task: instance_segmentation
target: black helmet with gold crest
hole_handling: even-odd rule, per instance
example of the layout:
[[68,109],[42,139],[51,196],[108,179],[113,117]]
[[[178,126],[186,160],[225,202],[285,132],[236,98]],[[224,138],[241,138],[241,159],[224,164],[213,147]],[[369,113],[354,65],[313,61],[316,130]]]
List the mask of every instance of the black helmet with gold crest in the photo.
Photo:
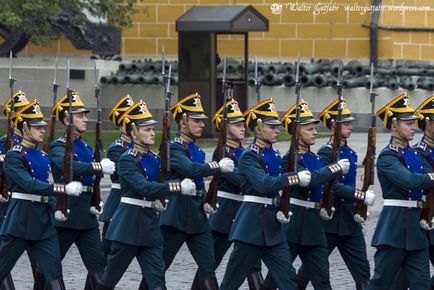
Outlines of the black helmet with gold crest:
[[48,124],[43,120],[43,115],[40,108],[39,103],[38,101],[34,101],[22,107],[13,115],[11,120],[14,124],[14,126],[21,130],[23,126],[24,122],[25,123],[29,126],[43,126]]
[[204,110],[201,103],[201,97],[197,92],[184,98],[180,100],[169,108],[175,121],[178,122],[183,118],[184,114],[190,118],[199,119],[207,119],[208,117],[204,114]]
[[387,129],[390,129],[392,124],[394,120],[417,120],[418,116],[415,115],[415,111],[411,105],[409,98],[406,94],[402,94],[395,98],[387,104],[384,107],[377,111],[376,115],[380,118]]
[[[232,99],[230,99],[230,100],[226,102],[227,112],[227,117],[228,123],[232,124],[244,121],[245,120],[236,100]],[[224,107],[223,105],[215,114],[212,120],[212,121],[218,129],[220,128],[220,124],[223,117],[223,113]]]
[[122,116],[130,107],[134,105],[134,102],[132,98],[128,95],[126,95],[115,104],[115,105],[109,113],[108,116],[115,126],[120,126],[120,125],[119,121]]
[[[307,124],[314,123],[316,124],[320,122],[319,120],[315,118],[313,114],[310,110],[308,104],[302,99],[301,98],[298,104],[300,112],[300,122],[299,124],[303,125]],[[287,132],[291,133],[292,129],[292,125],[294,121],[296,118],[296,105],[294,104],[283,116],[280,120],[283,124]]]
[[246,120],[246,124],[252,131],[257,124],[260,119],[262,123],[272,125],[283,125],[279,120],[278,112],[277,114],[275,103],[272,98],[260,102],[252,107],[246,111],[243,115]]
[[[12,97],[14,101],[14,111],[16,112],[21,108],[29,104],[29,102],[24,92],[19,90],[19,91],[15,93]],[[8,98],[5,103],[2,110],[3,114],[7,116],[8,114],[11,110],[11,98]]]
[[[65,112],[69,111],[69,102],[70,98],[66,95],[65,95],[56,103],[52,110],[53,113],[55,113],[58,120],[63,121],[65,115],[66,117]],[[77,91],[73,91],[70,93],[71,99],[71,112],[72,114],[83,113],[88,113],[89,109],[86,108],[79,95]]]
[[420,129],[423,130],[425,129],[427,119],[428,120],[434,120],[434,95],[432,95],[419,105],[414,114],[420,118],[417,120],[417,124]]
[[143,99],[131,106],[119,119],[119,125],[129,134],[132,129],[133,122],[135,126],[145,126],[152,125],[157,123],[157,121],[153,120],[152,115],[149,110],[146,104]]
[[[338,105],[339,101],[336,99],[330,104],[318,115],[318,119],[319,119],[325,124],[328,129],[331,129],[332,122],[334,122],[337,120],[339,107]],[[351,112],[348,107],[346,99],[343,98],[341,102],[341,110],[342,108],[341,118],[340,122],[350,122],[355,120],[355,118],[351,116]]]

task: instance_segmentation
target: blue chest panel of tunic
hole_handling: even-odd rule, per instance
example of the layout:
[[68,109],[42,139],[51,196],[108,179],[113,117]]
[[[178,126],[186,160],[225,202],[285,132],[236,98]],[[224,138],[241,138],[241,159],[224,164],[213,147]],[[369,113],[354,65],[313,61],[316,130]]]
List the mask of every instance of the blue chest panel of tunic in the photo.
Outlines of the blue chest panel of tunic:
[[[187,147],[190,158],[193,162],[198,163],[204,164],[205,162],[205,152],[201,150],[202,149],[195,144],[196,143],[191,142],[187,144]],[[204,184],[204,180],[203,177],[197,177],[193,179],[196,185],[196,189],[203,189],[205,188]]]
[[146,153],[142,155],[139,158],[140,163],[144,170],[146,175],[146,178],[150,181],[158,181],[160,174],[160,159],[156,154],[152,153]]
[[243,147],[239,147],[235,148],[226,147],[227,152],[229,156],[231,156],[234,160],[235,164],[237,164],[239,159],[241,155],[244,150],[244,148]]
[[431,164],[433,164],[434,160],[434,150],[432,149],[430,149],[429,152],[428,156],[429,156],[431,160]]
[[[303,154],[300,158],[305,168],[311,172],[322,168],[325,166],[325,163],[316,155],[311,152],[306,152],[308,153]],[[324,189],[324,185],[321,185],[321,186],[311,189],[308,195],[308,199],[311,201],[316,202],[321,202],[323,194]]]
[[[408,170],[413,173],[423,173],[422,163],[422,159],[413,148],[406,148],[401,150],[400,149],[401,156]],[[419,200],[421,199],[423,194],[421,190],[412,190],[408,193],[407,197],[413,200]]]
[[50,169],[50,160],[48,156],[44,153],[39,150],[33,149],[34,148],[29,148],[24,151],[23,156],[27,162],[29,167],[29,169],[31,172],[32,177],[45,182],[48,182],[49,173]]
[[340,159],[348,159],[350,163],[350,168],[347,174],[343,175],[341,180],[343,184],[353,187],[355,187],[356,183],[357,157],[356,153],[350,148],[346,146],[341,146],[340,150]]
[[[76,158],[79,161],[88,163],[93,162],[93,152],[91,147],[89,146],[83,141],[79,139],[75,139],[73,143],[73,151]],[[85,175],[81,177],[81,181],[83,185],[93,185],[95,180],[95,176],[93,175]]]
[[281,169],[282,158],[278,152],[271,148],[264,148],[261,152],[261,158],[264,163],[265,167],[266,173],[271,176],[276,176],[280,175]]

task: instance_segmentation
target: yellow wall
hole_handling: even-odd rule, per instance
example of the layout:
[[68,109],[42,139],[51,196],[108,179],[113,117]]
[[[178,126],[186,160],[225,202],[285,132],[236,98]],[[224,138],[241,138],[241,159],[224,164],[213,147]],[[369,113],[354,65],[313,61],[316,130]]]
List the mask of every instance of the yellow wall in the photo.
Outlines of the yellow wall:
[[[250,54],[262,57],[294,57],[300,52],[301,56],[319,58],[324,57],[369,58],[369,29],[361,25],[370,23],[370,12],[362,11],[371,5],[372,0],[326,0],[322,1],[304,0],[298,0],[299,9],[295,9],[296,0],[280,2],[282,8],[280,13],[272,13],[271,6],[276,0],[143,0],[136,6],[140,13],[133,15],[133,27],[123,30],[122,39],[122,54],[128,56],[158,56],[164,44],[166,55],[177,56],[177,35],[174,21],[194,5],[228,5],[251,4],[270,20],[269,32],[249,33],[250,45]],[[380,58],[430,60],[434,59],[434,38],[430,32],[399,32],[379,30],[378,52]],[[380,16],[379,26],[434,27],[434,0],[383,0],[383,10]],[[30,45],[25,48],[23,54],[45,54],[49,53],[70,54],[90,54],[89,51],[76,50],[66,39],[55,41],[50,48],[41,48]],[[220,36],[218,49],[220,54],[228,53],[233,56],[243,55],[243,40],[236,36]],[[416,6],[421,10],[415,11]]]

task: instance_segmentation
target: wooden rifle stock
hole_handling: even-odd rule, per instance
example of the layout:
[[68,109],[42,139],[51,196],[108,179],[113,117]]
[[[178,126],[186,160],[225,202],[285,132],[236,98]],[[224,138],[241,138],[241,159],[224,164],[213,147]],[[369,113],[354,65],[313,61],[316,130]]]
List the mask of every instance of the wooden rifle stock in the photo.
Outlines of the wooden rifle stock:
[[[361,191],[366,192],[369,188],[369,186],[373,184],[374,174],[374,168],[376,136],[376,128],[369,128],[368,135],[367,151],[363,162],[364,166],[364,177],[362,186]],[[367,218],[367,205],[362,202],[358,202],[356,206],[355,212],[361,216],[365,221]]]
[[[165,110],[163,114],[163,122],[162,137],[161,142],[159,147],[160,165],[160,173],[158,182],[160,183],[164,183],[168,172],[169,162],[169,149],[170,131],[170,127],[169,112]],[[166,200],[165,198],[161,198],[160,200],[164,207],[166,204]]]
[[[101,133],[102,128],[101,127],[101,120],[99,115],[96,125],[96,132],[95,130],[96,138],[96,142],[94,154],[94,161],[97,162],[101,162],[103,153],[103,147]],[[95,179],[91,201],[91,206],[95,207],[96,211],[101,211],[101,207],[100,204],[101,200],[100,183],[103,175],[102,173],[100,174],[96,174]],[[97,113],[100,114],[100,112]]]
[[[7,135],[6,140],[4,144],[4,155],[10,149],[11,145],[11,141],[13,137],[12,134],[13,127],[11,126],[12,124],[11,118],[12,112],[9,112],[8,116]],[[7,178],[5,172],[2,172],[1,177],[0,188],[1,186],[1,193],[2,197],[6,200],[8,200],[9,196],[9,186]]]
[[[434,216],[434,187],[432,187],[426,196],[426,199],[424,207],[422,210],[421,215],[421,220],[425,220],[430,228],[433,224],[432,220]],[[433,160],[430,160],[430,164],[434,169],[434,164]]]
[[[298,131],[299,121],[293,123],[292,127],[291,138],[291,143],[288,156],[287,163],[287,172],[292,172],[296,171],[295,164],[299,161],[294,159],[299,155],[296,153],[297,148],[298,138],[297,133],[298,135]],[[281,211],[287,219],[289,217],[289,213],[290,195],[292,188],[286,187],[282,191],[282,195],[278,207],[278,211]]]
[[47,139],[44,145],[43,150],[47,155],[49,153],[50,145],[52,142],[53,141],[55,132],[56,116],[55,114],[52,114],[50,119],[49,121],[48,130],[48,134]]
[[[66,143],[63,162],[63,180],[65,185],[72,181],[73,177],[72,166],[73,142],[72,138],[73,132],[72,133],[73,128],[72,121],[67,125],[66,132]],[[56,210],[63,213],[66,218],[67,216],[67,197],[65,194],[57,195]]]
[[[227,138],[227,121],[224,117],[220,124],[218,139],[218,141],[213,158],[213,160],[219,162],[224,156],[224,152],[226,144]],[[210,183],[208,191],[205,199],[205,203],[208,203],[215,211],[217,208],[217,203],[218,181],[218,176],[214,175]]]

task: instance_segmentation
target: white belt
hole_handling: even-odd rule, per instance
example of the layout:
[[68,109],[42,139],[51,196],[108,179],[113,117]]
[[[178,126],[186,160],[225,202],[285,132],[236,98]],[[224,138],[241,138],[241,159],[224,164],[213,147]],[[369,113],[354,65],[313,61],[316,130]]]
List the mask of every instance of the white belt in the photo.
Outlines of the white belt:
[[120,183],[112,183],[111,188],[114,189],[120,189],[121,187],[120,188]]
[[423,208],[423,201],[411,200],[390,199],[389,199],[385,199],[384,202],[384,206],[400,207],[417,208]]
[[121,198],[120,202],[123,203],[140,206],[142,207],[146,207],[151,208],[153,207],[153,202],[144,200],[127,197],[121,197]]
[[244,200],[243,196],[238,194],[231,193],[223,191],[218,191],[217,194],[218,197],[220,197],[232,200],[239,201],[241,201],[240,202]]
[[88,192],[93,193],[93,186],[82,185],[82,192]]
[[12,192],[12,198],[16,199],[32,201],[33,202],[47,203],[48,202],[48,198],[47,196],[43,196],[31,194],[15,192]]
[[244,195],[243,197],[243,201],[246,202],[250,202],[263,204],[270,205],[277,205],[277,199],[261,197],[257,196],[249,195]]
[[321,204],[317,202],[315,202],[303,200],[298,199],[294,198],[290,198],[290,204],[291,204],[307,208],[318,209],[321,207]]

